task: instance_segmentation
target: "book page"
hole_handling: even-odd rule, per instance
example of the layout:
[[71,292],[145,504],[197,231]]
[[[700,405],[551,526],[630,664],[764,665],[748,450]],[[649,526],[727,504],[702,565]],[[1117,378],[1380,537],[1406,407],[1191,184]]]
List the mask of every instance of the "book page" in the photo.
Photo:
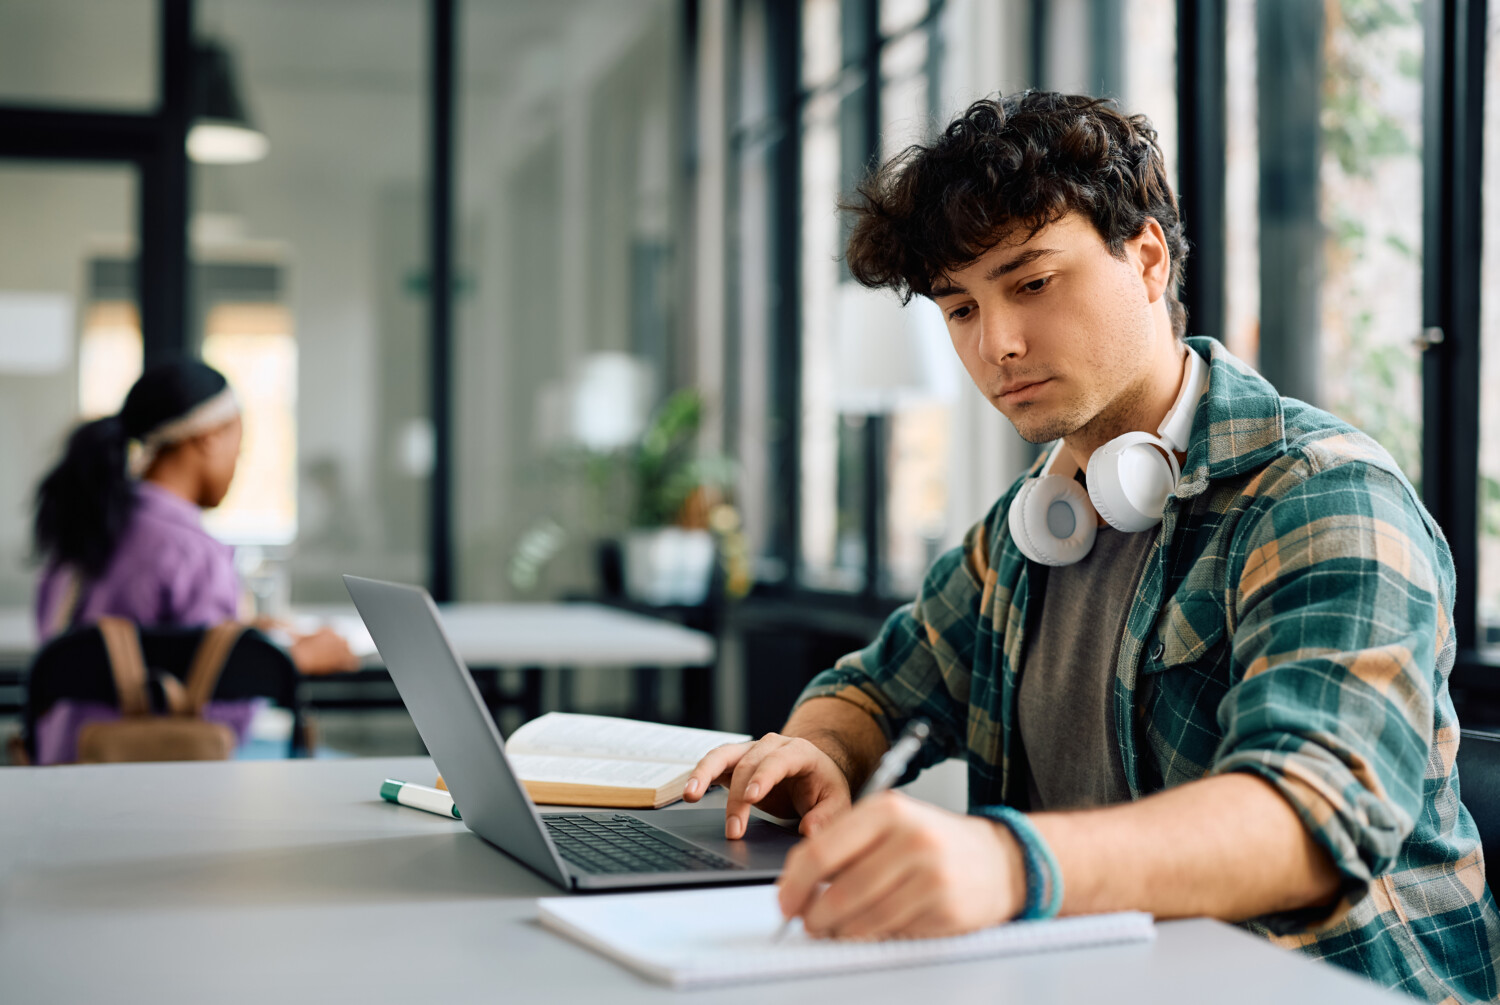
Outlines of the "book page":
[[689,768],[680,764],[670,763],[523,754],[510,756],[513,768],[523,781],[597,786],[606,787],[658,789],[684,775]]
[[507,753],[604,758],[619,760],[667,762],[691,766],[710,750],[722,744],[749,740],[747,735],[644,722],[621,718],[550,711],[516,730],[506,743]]

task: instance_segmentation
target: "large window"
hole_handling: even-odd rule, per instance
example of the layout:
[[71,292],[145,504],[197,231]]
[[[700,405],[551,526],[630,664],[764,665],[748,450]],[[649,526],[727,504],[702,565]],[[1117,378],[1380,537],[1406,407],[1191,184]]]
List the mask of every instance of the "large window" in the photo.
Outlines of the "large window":
[[1414,341],[1422,326],[1422,97],[1423,33],[1417,6],[1349,0],[1312,4],[1233,0],[1226,8],[1227,173],[1226,304],[1223,339],[1286,393],[1324,407],[1377,439],[1415,482],[1421,477],[1421,363]]
[[931,136],[937,116],[934,93],[939,67],[940,12],[924,0],[806,0],[802,6],[799,230],[800,296],[800,427],[798,583],[811,589],[902,595],[912,593],[937,550],[950,540],[947,474],[951,463],[951,401],[957,390],[959,371],[935,308],[920,299],[903,308],[892,294],[867,291],[852,281],[842,257],[849,227],[838,207],[874,165]]
[[1418,6],[1342,0],[1328,3],[1320,116],[1324,149],[1319,169],[1322,181],[1321,219],[1325,231],[1319,369],[1320,403],[1378,440],[1417,484],[1421,480],[1421,364],[1416,339],[1421,330],[1422,206],[1422,87],[1423,35]]

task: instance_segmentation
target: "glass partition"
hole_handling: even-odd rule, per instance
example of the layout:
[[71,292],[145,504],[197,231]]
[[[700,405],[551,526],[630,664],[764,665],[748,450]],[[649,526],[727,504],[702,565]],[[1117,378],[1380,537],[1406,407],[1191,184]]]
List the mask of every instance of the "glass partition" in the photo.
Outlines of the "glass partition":
[[[598,591],[601,585],[600,544],[638,522],[629,456],[651,414],[675,389],[695,388],[694,337],[678,316],[692,274],[679,240],[684,214],[680,6],[663,0],[617,0],[606,5],[464,4],[461,12],[457,221],[458,264],[453,385],[455,536],[458,593],[466,599],[545,599]],[[704,410],[721,416],[724,402],[705,394]]]
[[65,439],[80,418],[114,413],[141,370],[141,339],[134,287],[115,282],[95,263],[133,254],[137,177],[133,168],[10,162],[0,168],[0,304],[0,470],[6,473],[0,480],[0,606],[32,605],[31,521],[34,492],[40,478],[60,458]]
[[428,414],[427,259],[427,6],[362,0],[331,4],[268,4],[255,0],[199,0],[196,19],[199,38],[221,44],[232,57],[242,101],[269,144],[265,158],[247,164],[195,164],[193,182],[194,319],[204,358],[225,370],[245,402],[246,436],[234,493],[209,521],[218,534],[242,546],[246,567],[265,562],[252,579],[281,579],[285,597],[297,602],[346,602],[341,572],[420,583],[427,579],[428,497],[433,452]]
[[150,111],[159,102],[159,0],[6,0],[0,7],[0,104],[87,108],[91,110]]

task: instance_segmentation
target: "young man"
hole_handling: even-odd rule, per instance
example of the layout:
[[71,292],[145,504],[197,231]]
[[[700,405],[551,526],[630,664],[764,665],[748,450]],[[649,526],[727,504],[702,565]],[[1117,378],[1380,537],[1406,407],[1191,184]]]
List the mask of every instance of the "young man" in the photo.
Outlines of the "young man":
[[[741,835],[751,804],[801,819],[806,839],[787,861],[780,904],[815,934],[858,936],[955,934],[1026,914],[1139,909],[1164,917],[1213,915],[1429,1000],[1495,998],[1500,931],[1474,823],[1459,801],[1454,761],[1459,732],[1446,681],[1454,659],[1452,566],[1445,540],[1388,454],[1369,438],[1320,410],[1286,398],[1210,339],[1184,339],[1186,318],[1176,296],[1187,248],[1153,129],[1093,98],[1033,92],[974,104],[929,147],[912,147],[862,185],[847,262],[864,285],[932,297],[944,311],[954,346],[979,389],[1029,442],[1061,441],[1039,481],[1040,462],[928,574],[917,600],[893,614],[875,641],[811,682],[781,734],[711,752],[687,785],[694,800],[716,781],[730,786],[726,832]],[[908,775],[951,755],[968,759],[970,816],[954,815],[891,793],[851,807],[851,799],[906,723],[921,715],[934,733]],[[1091,509],[1077,483],[1092,469]]]

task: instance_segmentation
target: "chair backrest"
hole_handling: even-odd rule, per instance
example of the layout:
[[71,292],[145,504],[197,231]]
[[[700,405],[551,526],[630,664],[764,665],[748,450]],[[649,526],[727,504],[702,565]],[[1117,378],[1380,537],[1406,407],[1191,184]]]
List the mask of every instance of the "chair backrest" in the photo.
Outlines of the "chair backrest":
[[[117,706],[118,696],[103,636],[97,626],[86,626],[51,639],[35,656],[28,671],[22,733],[28,756],[36,758],[36,722],[60,700],[85,701]],[[229,701],[264,697],[294,713],[292,752],[295,757],[305,751],[298,692],[299,675],[289,655],[258,631],[250,628],[241,635],[229,654],[212,695],[212,701]],[[146,666],[184,679],[207,628],[141,628],[139,634]]]
[[1474,820],[1480,835],[1488,870],[1500,863],[1500,733],[1463,729],[1456,761],[1460,777],[1460,793],[1462,801]]

